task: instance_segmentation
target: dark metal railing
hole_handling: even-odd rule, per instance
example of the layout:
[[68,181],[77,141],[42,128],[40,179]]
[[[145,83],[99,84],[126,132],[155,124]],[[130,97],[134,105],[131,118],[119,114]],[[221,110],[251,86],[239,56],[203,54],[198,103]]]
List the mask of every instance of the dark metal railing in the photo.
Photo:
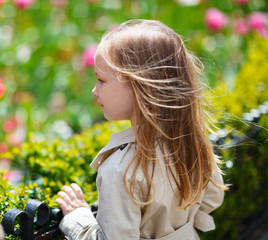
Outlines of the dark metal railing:
[[[59,224],[63,217],[61,210],[56,208],[51,208],[44,202],[39,201],[34,199],[30,199],[26,205],[25,210],[15,209],[11,209],[6,212],[2,220],[2,224],[4,228],[6,234],[10,234],[14,236],[20,236],[22,240],[40,240],[59,239],[60,235],[64,239],[69,239],[64,236],[59,229]],[[94,216],[96,217],[98,206],[97,202],[91,205],[91,210]]]
[[[15,209],[11,209],[5,213],[4,218],[3,216],[2,224],[6,233],[16,236],[20,236],[24,240],[40,240],[59,239],[60,237],[68,239],[62,235],[58,227],[61,220],[63,216],[61,210],[53,208],[51,210],[45,202],[41,202],[37,200],[31,199],[26,205],[24,210]],[[228,134],[224,134],[212,135],[210,137],[215,146],[215,151],[219,153],[224,149],[234,147],[250,139],[253,139],[257,137],[260,128],[257,123],[259,120],[262,114],[268,114],[268,101],[265,101],[264,104],[259,106],[258,109],[254,109],[249,112],[244,114],[243,117],[244,120],[252,123],[253,128],[249,128],[247,132],[242,136],[235,136],[237,135],[228,136]],[[97,212],[98,207],[96,203],[91,206],[91,209],[95,217]],[[227,135],[230,140],[228,144],[224,144]],[[17,229],[17,225],[19,226]]]
[[[4,228],[6,234],[10,234],[16,236],[20,236],[24,240],[40,240],[53,239],[61,235],[61,233],[58,227],[59,223],[63,216],[61,210],[53,208],[51,210],[45,202],[41,202],[37,200],[32,199],[28,201],[24,210],[16,209],[11,209],[6,212],[2,220],[2,224]],[[39,226],[46,226],[40,230]]]

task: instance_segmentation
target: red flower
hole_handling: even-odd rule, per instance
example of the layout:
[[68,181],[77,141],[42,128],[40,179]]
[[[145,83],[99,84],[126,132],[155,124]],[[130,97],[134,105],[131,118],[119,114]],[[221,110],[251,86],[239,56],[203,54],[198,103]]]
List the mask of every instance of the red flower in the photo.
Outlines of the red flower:
[[243,5],[248,3],[250,1],[248,0],[235,0],[237,3]]
[[0,142],[0,153],[3,153],[8,151],[8,147],[6,143],[2,142]]
[[85,51],[82,58],[83,63],[87,66],[92,67],[94,66],[94,57],[97,50],[98,45],[96,44],[92,44],[94,45],[89,46]]
[[257,31],[262,31],[266,26],[267,22],[267,18],[266,14],[265,14],[261,12],[255,12],[251,14],[248,18],[248,23],[251,28]]
[[7,134],[6,139],[8,143],[14,146],[18,146],[19,145],[25,140],[26,134],[26,130],[24,126],[22,124],[21,126],[17,126],[11,133]]
[[257,32],[260,36],[264,38],[268,38],[268,29],[264,27],[265,28],[263,28],[259,30],[257,30]]
[[30,7],[32,4],[33,6],[34,0],[14,0],[15,5],[19,8],[22,9],[24,9]]
[[18,123],[15,117],[13,116],[11,117],[4,122],[3,127],[3,131],[6,132],[10,132],[12,131],[17,127]]
[[2,98],[5,92],[5,87],[1,79],[0,80],[0,100]]
[[239,19],[235,21],[234,26],[236,33],[240,35],[244,35],[248,33],[250,29],[249,28],[247,21],[243,19]]
[[222,30],[225,26],[227,22],[227,19],[224,13],[219,10],[215,8],[211,8],[207,10],[205,14],[205,20],[206,24],[211,30],[218,31]]

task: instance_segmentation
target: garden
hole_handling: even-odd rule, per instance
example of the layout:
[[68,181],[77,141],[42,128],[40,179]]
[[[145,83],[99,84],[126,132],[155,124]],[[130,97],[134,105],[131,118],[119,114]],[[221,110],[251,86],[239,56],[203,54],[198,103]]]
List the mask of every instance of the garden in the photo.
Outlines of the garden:
[[[85,199],[90,205],[98,200],[95,182],[96,173],[89,165],[99,151],[109,141],[110,134],[130,127],[130,122],[106,122],[101,111],[91,92],[96,82],[93,68],[95,51],[103,33],[117,27],[121,22],[131,19],[153,19],[162,21],[181,35],[187,47],[199,57],[204,64],[205,70],[202,79],[206,88],[208,104],[207,109],[215,121],[213,125],[217,134],[208,136],[215,145],[215,151],[220,154],[224,162],[221,167],[225,173],[224,178],[231,188],[226,192],[224,204],[213,214],[217,229],[211,232],[200,233],[201,239],[261,239],[261,225],[268,217],[268,115],[268,72],[267,68],[268,52],[268,0],[98,0],[0,0],[0,224],[5,213],[11,209],[25,209],[27,203],[31,198],[43,201],[51,208],[58,208],[55,201],[57,192],[65,185],[74,182],[81,186],[85,193]],[[21,239],[21,237],[6,234],[6,240]]]

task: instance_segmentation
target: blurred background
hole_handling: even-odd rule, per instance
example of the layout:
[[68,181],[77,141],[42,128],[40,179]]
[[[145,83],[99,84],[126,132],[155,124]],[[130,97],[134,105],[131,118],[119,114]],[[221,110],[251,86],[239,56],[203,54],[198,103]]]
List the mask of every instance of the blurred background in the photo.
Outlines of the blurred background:
[[[89,181],[86,176],[90,170],[88,164],[109,138],[111,126],[103,125],[87,132],[82,132],[94,124],[104,122],[103,115],[91,93],[96,81],[93,68],[96,48],[103,33],[117,27],[123,21],[140,18],[160,20],[181,35],[188,49],[196,54],[206,66],[202,81],[215,93],[209,99],[215,109],[214,116],[225,132],[221,132],[222,136],[238,148],[219,150],[225,161],[226,181],[232,184],[230,191],[226,195],[225,203],[214,215],[219,232],[203,235],[203,239],[268,239],[268,234],[262,238],[267,227],[268,205],[268,151],[267,147],[268,107],[268,67],[268,0],[74,0],[0,0],[0,170],[8,170],[0,176],[0,187],[8,184],[2,179],[8,179],[16,185],[24,175],[24,184],[38,180],[38,186],[47,192],[42,195],[31,185],[30,189],[35,189],[35,197],[43,199],[52,199],[63,183],[76,181],[82,184],[90,181],[89,193],[97,190],[93,186],[96,173],[92,171]],[[0,201],[0,209],[4,212],[10,207],[16,207],[12,201],[8,203],[3,197]],[[262,221],[254,233],[246,231],[258,221]],[[246,140],[254,139],[254,143],[240,144],[240,138]],[[12,162],[23,171],[9,170]],[[215,136],[211,138],[216,144],[222,144],[222,140]],[[89,202],[97,199],[95,194],[89,197]],[[226,132],[236,129],[228,138]],[[253,236],[259,230],[259,238]],[[12,192],[9,185],[5,191]],[[32,143],[32,137],[39,142]],[[230,220],[222,223],[223,218]],[[61,171],[68,168],[68,173]],[[20,199],[27,199],[24,194]],[[121,128],[115,125],[116,130]],[[78,137],[76,133],[83,134]],[[49,174],[49,178],[43,178]]]
[[48,139],[58,137],[66,139],[82,129],[103,118],[91,94],[95,81],[92,67],[94,62],[94,52],[102,34],[122,22],[130,19],[139,18],[160,20],[178,32],[186,42],[187,47],[201,58],[205,65],[206,69],[204,80],[209,86],[214,87],[220,82],[227,82],[231,87],[245,57],[249,41],[258,35],[264,38],[268,37],[267,24],[267,1],[263,0],[163,0],[78,0],[74,1],[62,0],[0,0],[0,147],[0,151],[4,151],[9,145],[17,145],[26,140],[28,132],[33,132],[41,138]]

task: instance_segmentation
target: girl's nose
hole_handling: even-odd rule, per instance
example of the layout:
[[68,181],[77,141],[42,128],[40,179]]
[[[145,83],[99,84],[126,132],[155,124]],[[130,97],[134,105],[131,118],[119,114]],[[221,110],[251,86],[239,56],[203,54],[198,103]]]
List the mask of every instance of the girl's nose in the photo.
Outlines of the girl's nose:
[[92,93],[96,98],[97,96],[98,95],[96,86],[95,86],[92,91]]

